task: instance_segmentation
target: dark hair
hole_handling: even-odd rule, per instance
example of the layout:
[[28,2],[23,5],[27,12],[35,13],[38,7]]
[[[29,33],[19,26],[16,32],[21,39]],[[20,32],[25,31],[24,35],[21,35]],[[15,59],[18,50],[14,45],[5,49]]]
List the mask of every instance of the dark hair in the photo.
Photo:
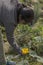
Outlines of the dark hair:
[[21,15],[21,12],[24,7],[28,7],[26,5],[22,3],[18,3],[17,6],[17,20],[19,23],[19,15]]
[[21,10],[21,15],[22,19],[26,20],[27,19],[32,19],[30,18],[34,19],[34,11],[30,8],[26,7]]
[[[17,9],[17,21],[19,24],[19,17],[21,14],[21,19],[25,20],[26,23],[31,23],[34,18],[34,12],[32,8],[25,6],[27,5],[22,4],[18,4]],[[30,22],[28,21],[31,20]]]

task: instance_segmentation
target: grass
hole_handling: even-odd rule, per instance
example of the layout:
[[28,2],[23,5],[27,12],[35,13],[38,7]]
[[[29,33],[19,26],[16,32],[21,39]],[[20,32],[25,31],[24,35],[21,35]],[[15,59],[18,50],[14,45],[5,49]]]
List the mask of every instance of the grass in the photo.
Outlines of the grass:
[[34,62],[30,63],[30,65],[43,65],[42,63],[37,62]]
[[[42,63],[36,62],[31,62],[28,64],[33,65],[43,65]],[[6,39],[5,36],[6,38],[6,34],[4,32],[4,39]],[[41,7],[43,7],[43,4],[40,4]],[[41,19],[40,22],[42,21],[43,23],[43,19]],[[20,0],[20,2],[23,2],[23,0]],[[37,24],[40,26],[42,24]],[[15,60],[11,59],[14,61],[16,61],[16,58]],[[43,2],[43,0],[38,0],[41,1]],[[17,61],[19,61],[18,58]],[[37,28],[37,25],[36,26]],[[4,64],[3,63],[3,65],[4,65]]]

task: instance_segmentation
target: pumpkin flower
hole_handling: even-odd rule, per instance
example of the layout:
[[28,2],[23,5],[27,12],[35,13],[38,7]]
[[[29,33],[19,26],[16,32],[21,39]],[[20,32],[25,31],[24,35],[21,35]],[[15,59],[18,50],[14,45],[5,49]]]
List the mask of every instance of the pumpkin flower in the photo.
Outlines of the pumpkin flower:
[[27,48],[22,48],[22,54],[28,54],[29,53],[29,49]]

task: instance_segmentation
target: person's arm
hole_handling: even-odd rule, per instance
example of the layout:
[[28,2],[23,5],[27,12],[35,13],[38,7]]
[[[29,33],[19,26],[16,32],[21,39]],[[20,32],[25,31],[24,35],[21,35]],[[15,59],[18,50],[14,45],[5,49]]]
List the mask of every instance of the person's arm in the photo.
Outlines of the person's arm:
[[[14,32],[15,26],[17,23],[17,11],[16,13],[17,9],[17,0],[13,0],[14,2],[12,4],[7,2],[7,6],[5,1],[5,3],[3,4],[1,13],[2,17],[2,21],[4,25],[6,33],[7,39],[10,45],[18,52],[20,52],[20,48],[19,47],[15,41],[14,36]],[[8,1],[9,1],[10,0],[8,0]],[[9,5],[10,5],[10,6],[9,7]],[[15,25],[14,26],[14,24],[15,24]]]
[[6,24],[5,30],[6,30],[7,39],[10,45],[19,53],[21,53],[21,50],[17,43],[15,42],[14,35],[14,28],[15,30],[14,24]]

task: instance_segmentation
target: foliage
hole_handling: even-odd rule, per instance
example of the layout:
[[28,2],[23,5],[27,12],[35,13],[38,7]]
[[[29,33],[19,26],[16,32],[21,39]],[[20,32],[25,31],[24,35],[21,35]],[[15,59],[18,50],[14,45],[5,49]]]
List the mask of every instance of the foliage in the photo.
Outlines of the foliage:
[[[15,40],[16,40],[16,42],[19,44],[20,47],[22,47],[22,48],[29,48],[31,50],[35,51],[35,53],[34,54],[37,53],[39,56],[43,56],[43,18],[40,17],[39,20],[37,22],[33,27],[30,27],[29,25],[21,25],[20,23],[16,28],[14,32],[15,33],[14,35],[15,35]],[[24,56],[22,58],[21,57],[19,59],[17,59],[18,62],[19,62],[24,59],[23,58],[29,61],[28,61],[30,65],[43,65],[42,63],[37,62],[36,58],[34,58],[32,57],[27,54],[27,56],[25,55],[25,57]],[[6,42],[6,34],[5,34],[5,29],[4,28],[2,28],[2,32],[4,35],[3,37]],[[40,5],[42,8],[43,4],[40,4]],[[23,2],[23,0],[20,0],[21,2]],[[12,59],[13,60],[16,61],[16,59]],[[41,1],[41,0],[40,0]],[[43,1],[43,0],[42,0]],[[37,12],[36,12],[37,13]],[[3,30],[4,30],[4,31]],[[12,53],[12,52],[11,53]],[[41,53],[42,53],[42,54]],[[22,62],[21,62],[22,63]]]
[[43,33],[42,26],[37,27],[36,29],[32,28],[27,25],[25,26],[26,25],[22,26],[24,25],[18,25],[18,26],[15,31],[15,38],[17,42],[20,46],[23,46],[23,44],[28,44],[31,40],[31,43],[36,43],[34,42],[38,43],[37,41],[37,40],[34,39],[39,37],[41,41],[42,42],[39,41],[40,44],[41,42],[42,44],[43,39],[42,41],[43,36],[42,31]]

